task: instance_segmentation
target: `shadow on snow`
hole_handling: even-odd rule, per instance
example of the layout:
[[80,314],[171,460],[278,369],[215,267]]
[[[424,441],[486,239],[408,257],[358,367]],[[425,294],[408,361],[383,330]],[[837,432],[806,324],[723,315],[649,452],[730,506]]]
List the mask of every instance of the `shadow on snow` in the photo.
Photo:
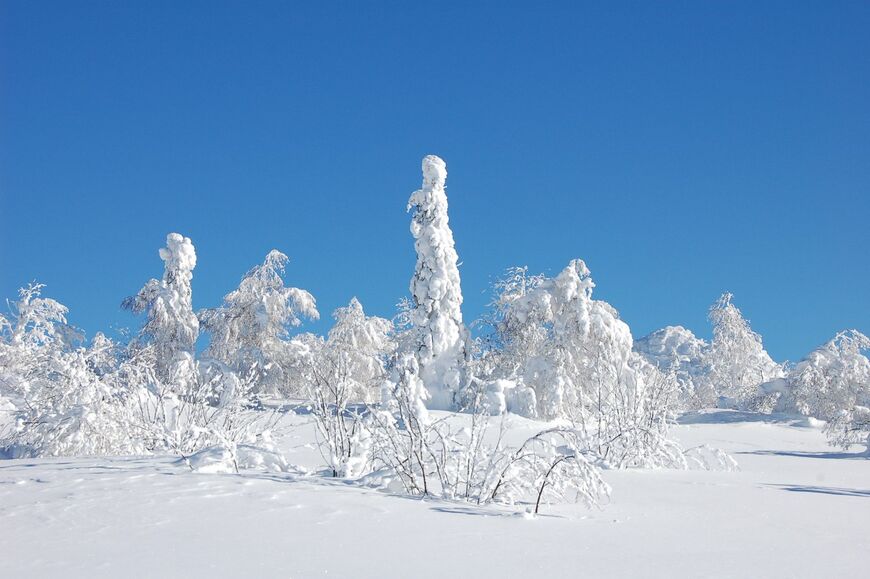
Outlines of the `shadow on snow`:
[[866,452],[853,453],[843,452],[814,452],[796,451],[774,450],[758,450],[756,451],[743,451],[735,454],[751,455],[778,456],[823,459],[851,459],[866,460],[870,458]]
[[866,490],[836,487],[828,487],[804,485],[792,485],[773,484],[765,486],[772,487],[791,492],[804,493],[822,494],[842,496],[861,497],[870,498],[870,490]]
[[689,412],[678,418],[677,423],[683,425],[706,424],[762,423],[781,424],[793,426],[807,426],[806,418],[801,416],[777,413],[771,414],[733,410],[708,410],[710,411]]

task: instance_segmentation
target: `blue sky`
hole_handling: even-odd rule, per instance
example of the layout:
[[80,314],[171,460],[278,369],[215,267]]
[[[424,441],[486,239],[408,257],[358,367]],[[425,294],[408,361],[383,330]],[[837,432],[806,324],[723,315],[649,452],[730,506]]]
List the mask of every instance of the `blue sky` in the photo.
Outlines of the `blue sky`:
[[[118,303],[162,271],[157,251],[170,230],[192,237],[199,255],[193,286],[195,307],[213,306],[273,247],[290,255],[287,283],[312,291],[325,317],[356,294],[370,313],[391,317],[396,301],[406,294],[415,259],[404,203],[420,182],[420,158],[438,153],[448,162],[448,192],[469,321],[479,315],[489,299],[489,285],[507,266],[525,264],[533,271],[556,273],[573,257],[585,258],[598,285],[596,296],[613,303],[638,336],[667,324],[682,324],[707,337],[706,309],[722,291],[730,291],[775,358],[795,359],[845,327],[870,332],[870,6],[867,2],[495,3],[395,3],[3,2],[0,12],[0,295],[12,297],[17,287],[35,278],[71,309],[71,321],[92,335],[97,330],[138,324]],[[323,321],[306,328],[323,332]]]

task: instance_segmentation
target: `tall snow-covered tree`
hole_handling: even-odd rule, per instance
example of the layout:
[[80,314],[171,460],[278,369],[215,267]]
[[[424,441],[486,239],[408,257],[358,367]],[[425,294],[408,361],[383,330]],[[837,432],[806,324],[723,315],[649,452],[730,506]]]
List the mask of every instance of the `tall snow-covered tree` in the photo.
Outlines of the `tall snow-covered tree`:
[[191,240],[177,233],[171,233],[167,236],[166,247],[160,249],[159,254],[164,263],[164,273],[161,280],[151,279],[135,296],[127,298],[122,305],[135,313],[146,313],[147,320],[140,334],[140,341],[152,345],[156,351],[157,372],[159,379],[168,384],[175,384],[179,389],[188,380],[194,365],[195,344],[199,333],[199,323],[192,306],[192,292],[191,283],[196,262],[196,253]]
[[707,379],[712,390],[722,397],[727,404],[738,405],[752,399],[757,393],[757,387],[761,384],[783,376],[782,366],[773,361],[763,346],[761,336],[752,330],[749,324],[740,311],[732,302],[733,295],[725,292],[710,309],[709,318],[713,325],[713,338],[704,360]]
[[262,392],[272,392],[285,388],[289,370],[301,348],[290,342],[289,329],[301,325],[302,318],[319,319],[315,298],[308,291],[284,285],[283,277],[288,257],[279,251],[271,250],[261,265],[254,267],[243,277],[238,288],[226,295],[220,307],[201,311],[199,317],[204,330],[210,334],[209,345],[203,354],[204,358],[220,361],[239,374],[246,375],[253,372]]
[[461,305],[463,301],[453,235],[448,222],[448,205],[445,187],[447,172],[445,162],[437,156],[429,155],[422,160],[423,179],[422,188],[411,195],[407,208],[412,213],[411,232],[414,238],[417,257],[416,270],[409,286],[413,301],[411,341],[407,346],[414,351],[420,367],[421,377],[427,389],[430,408],[449,409],[456,406],[465,380],[464,373],[468,335],[462,319]]

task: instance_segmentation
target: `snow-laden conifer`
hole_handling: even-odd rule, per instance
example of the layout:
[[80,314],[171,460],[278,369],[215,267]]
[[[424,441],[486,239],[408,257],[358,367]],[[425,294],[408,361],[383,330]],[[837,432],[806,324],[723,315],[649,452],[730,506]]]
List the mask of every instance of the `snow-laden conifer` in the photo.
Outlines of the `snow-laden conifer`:
[[196,262],[195,249],[190,239],[177,233],[170,233],[166,240],[166,247],[160,249],[159,254],[164,263],[164,273],[161,280],[151,279],[135,296],[125,299],[122,306],[136,313],[146,313],[146,322],[140,333],[140,342],[152,345],[156,352],[157,376],[166,383],[174,383],[177,388],[183,388],[183,383],[190,378],[194,360],[195,346],[199,331],[199,323],[192,306],[192,290],[191,283]]
[[417,257],[415,272],[410,284],[410,289],[413,302],[412,327],[409,349],[415,352],[420,368],[421,377],[430,397],[428,404],[431,408],[448,409],[455,407],[464,381],[464,365],[466,357],[467,330],[463,324],[461,306],[463,301],[454,240],[448,221],[448,205],[445,187],[447,172],[445,162],[437,156],[428,155],[422,161],[423,179],[422,188],[414,192],[409,199],[407,209],[412,212],[411,232],[414,238]]

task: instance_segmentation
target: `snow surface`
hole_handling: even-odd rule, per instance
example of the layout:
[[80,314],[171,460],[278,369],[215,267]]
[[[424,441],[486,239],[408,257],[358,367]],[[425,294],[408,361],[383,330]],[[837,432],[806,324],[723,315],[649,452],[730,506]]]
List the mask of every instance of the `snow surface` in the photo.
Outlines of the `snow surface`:
[[[830,449],[819,430],[785,418],[727,411],[710,411],[683,416],[674,433],[686,446],[709,444],[730,451],[741,465],[738,472],[651,470],[607,471],[604,478],[613,486],[612,500],[601,509],[588,510],[580,505],[549,505],[537,519],[522,515],[522,507],[477,507],[469,504],[396,496],[301,472],[245,472],[241,474],[195,474],[174,458],[31,459],[0,461],[0,577],[471,577],[866,577],[870,537],[870,460]],[[289,415],[286,422],[291,429],[282,441],[289,461],[312,470],[319,466],[312,427],[305,416]],[[538,429],[542,424],[510,416],[510,427],[520,434]]]

